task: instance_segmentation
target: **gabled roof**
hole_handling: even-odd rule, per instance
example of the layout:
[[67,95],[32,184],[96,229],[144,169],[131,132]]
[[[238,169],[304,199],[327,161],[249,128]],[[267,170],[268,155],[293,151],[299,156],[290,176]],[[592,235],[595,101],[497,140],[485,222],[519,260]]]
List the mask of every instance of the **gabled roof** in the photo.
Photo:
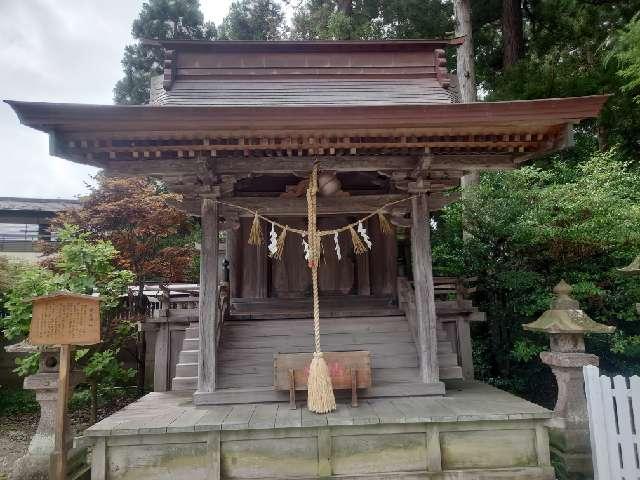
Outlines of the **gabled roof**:
[[16,101],[5,100],[14,110],[24,125],[46,132],[71,133],[88,138],[135,138],[140,134],[167,135],[210,130],[218,132],[235,132],[250,136],[253,131],[278,131],[284,134],[313,129],[331,130],[414,129],[448,129],[450,136],[466,129],[486,130],[487,135],[506,129],[532,129],[578,122],[583,119],[597,117],[608,95],[523,101],[481,102],[466,104],[429,104],[425,105],[357,106],[318,105],[311,107],[275,106],[199,106],[97,105]]
[[155,42],[167,51],[162,80],[152,86],[152,104],[139,106],[38,103],[8,101],[23,124],[51,134],[51,154],[77,162],[101,167],[113,174],[152,175],[162,179],[170,190],[197,198],[219,188],[223,195],[233,194],[236,180],[255,176],[284,175],[307,170],[318,161],[323,169],[339,172],[364,172],[391,178],[398,189],[418,174],[427,176],[432,197],[457,184],[460,177],[470,170],[513,168],[530,159],[572,145],[572,124],[598,116],[607,96],[461,104],[451,103],[444,48],[459,41],[279,42],[219,42],[175,41]]
[[165,63],[163,76],[152,85],[151,103],[163,105],[279,106],[302,105],[379,105],[449,103],[451,98],[447,91],[450,82],[446,67],[445,48],[450,42],[446,40],[406,41],[283,41],[276,42],[218,41],[160,41],[148,42],[164,48]]

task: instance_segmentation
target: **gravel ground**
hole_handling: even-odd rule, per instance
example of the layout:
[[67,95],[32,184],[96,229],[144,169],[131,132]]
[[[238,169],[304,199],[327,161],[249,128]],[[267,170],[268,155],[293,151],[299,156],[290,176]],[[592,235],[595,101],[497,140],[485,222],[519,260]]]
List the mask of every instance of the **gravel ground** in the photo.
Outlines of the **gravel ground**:
[[[15,461],[26,453],[31,437],[35,433],[39,419],[39,414],[31,413],[0,417],[0,480],[5,480],[11,471]],[[89,419],[90,415],[88,408],[75,411],[71,413],[71,425],[74,435],[78,435],[90,425]],[[119,410],[135,399],[119,399],[98,411],[99,420]]]

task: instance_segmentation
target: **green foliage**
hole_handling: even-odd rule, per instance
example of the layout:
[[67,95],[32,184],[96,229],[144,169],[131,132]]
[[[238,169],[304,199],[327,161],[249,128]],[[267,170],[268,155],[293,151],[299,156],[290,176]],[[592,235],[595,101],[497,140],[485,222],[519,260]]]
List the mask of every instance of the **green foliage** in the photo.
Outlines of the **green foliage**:
[[118,81],[114,89],[114,103],[119,104],[141,104],[148,103],[150,92],[150,80],[152,76],[162,73],[164,58],[162,49],[145,44],[141,41],[147,39],[181,39],[208,40],[216,38],[217,34],[215,26],[211,23],[205,23],[199,4],[199,0],[150,0],[143,4],[141,12],[138,18],[134,20],[132,27],[132,35],[138,41],[134,44],[126,46],[122,62],[124,77]]
[[25,413],[35,413],[39,411],[39,406],[35,398],[35,391],[18,389],[14,390],[3,387],[0,397],[0,417],[12,416]]
[[12,285],[5,297],[4,309],[7,313],[5,317],[0,320],[4,336],[10,340],[27,336],[31,319],[31,298],[37,296],[48,294],[63,288],[63,283],[60,277],[50,270],[34,265],[25,265],[18,268],[13,277]]
[[[77,226],[67,226],[58,232],[60,247],[58,255],[51,269],[40,266],[28,265],[17,267],[12,277],[12,284],[7,293],[4,308],[7,313],[0,321],[5,336],[10,340],[22,338],[28,334],[32,314],[30,298],[62,290],[86,294],[98,292],[101,298],[102,333],[105,342],[95,347],[78,349],[74,358],[84,364],[84,371],[87,378],[110,384],[125,383],[135,374],[132,370],[123,368],[117,358],[120,347],[132,336],[135,329],[127,322],[112,324],[113,314],[119,304],[119,296],[134,279],[134,275],[126,270],[119,270],[113,265],[118,253],[111,243],[102,240],[89,242],[89,234],[81,232]],[[39,353],[35,353],[16,360],[17,367],[14,371],[23,376],[34,373],[38,368]]]
[[68,226],[58,232],[61,247],[58,258],[54,263],[54,270],[34,265],[26,265],[18,267],[12,279],[12,285],[7,293],[4,305],[7,315],[0,320],[5,337],[11,340],[28,335],[31,318],[31,298],[61,290],[66,290],[78,293],[91,294],[96,290],[102,297],[101,308],[104,313],[111,311],[118,304],[118,297],[134,279],[133,273],[125,270],[117,270],[113,265],[117,252],[109,242],[101,241],[89,242],[87,233],[81,233],[77,227]]
[[[625,82],[621,89],[626,92],[637,92],[640,88],[640,14],[636,14],[632,20],[623,28],[618,33],[613,43],[613,48],[608,58],[617,60],[620,67],[617,74]],[[640,95],[635,95],[635,100],[640,103]]]
[[27,376],[33,374],[37,372],[40,358],[40,354],[37,352],[21,357],[17,357],[15,360],[17,367],[12,371],[22,377]]
[[438,0],[357,0],[351,3],[351,14],[346,14],[340,7],[340,2],[333,0],[307,0],[300,3],[293,16],[291,37],[298,39],[365,39],[388,38],[426,38],[443,37],[446,32],[452,30],[451,3]]
[[276,40],[281,38],[285,31],[284,16],[280,4],[272,0],[237,0],[231,4],[229,12],[223,21],[219,29],[220,33],[220,38],[226,40]]
[[84,372],[87,377],[92,379],[101,380],[103,384],[106,378],[110,384],[126,384],[130,379],[134,378],[136,373],[134,369],[126,369],[122,367],[117,357],[119,352],[119,348],[112,348],[107,350],[95,352],[90,357],[84,368]]
[[[617,335],[588,337],[588,348],[601,356],[603,367],[624,374],[640,373],[640,324],[634,304],[640,301],[640,279],[621,275],[617,268],[626,265],[640,250],[640,172],[622,151],[615,149],[603,152],[597,150],[593,137],[579,134],[576,148],[515,171],[484,173],[478,186],[470,190],[462,201],[445,209],[438,218],[438,227],[434,233],[434,259],[436,272],[445,275],[464,273],[478,278],[478,289],[474,301],[481,310],[487,312],[488,324],[475,326],[474,340],[484,346],[475,352],[480,368],[479,377],[541,401],[549,394],[547,384],[554,383],[536,357],[548,344],[547,336],[524,332],[520,326],[537,318],[549,305],[552,287],[562,278],[574,285],[573,295],[594,320],[619,327]],[[470,236],[462,240],[461,225]]]

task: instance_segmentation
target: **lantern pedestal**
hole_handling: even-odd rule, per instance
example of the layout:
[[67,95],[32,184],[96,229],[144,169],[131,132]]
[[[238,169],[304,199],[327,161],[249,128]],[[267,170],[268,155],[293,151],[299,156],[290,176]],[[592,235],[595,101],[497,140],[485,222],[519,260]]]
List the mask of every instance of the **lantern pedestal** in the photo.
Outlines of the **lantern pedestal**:
[[582,368],[587,365],[593,365],[598,366],[599,360],[596,355],[574,352],[561,352],[549,351],[541,353],[541,360],[550,367],[557,381],[558,393],[554,414],[554,420],[550,429],[550,442],[556,454],[560,456],[572,478],[580,478],[592,475],[592,468],[587,408],[584,387]]
[[[40,406],[40,417],[37,429],[31,440],[26,454],[15,462],[11,475],[9,480],[47,480],[50,462],[50,456],[54,449],[54,433],[56,410],[56,404],[58,396],[58,349],[45,349],[41,354],[38,372],[24,379],[23,389],[35,391],[36,399]],[[7,351],[18,353],[35,353],[38,348],[24,343],[7,347]],[[83,376],[81,372],[72,372],[71,381],[71,388],[81,381]],[[74,452],[69,447],[70,457],[70,465],[82,461],[78,452]],[[69,442],[71,448],[72,439],[70,435]]]

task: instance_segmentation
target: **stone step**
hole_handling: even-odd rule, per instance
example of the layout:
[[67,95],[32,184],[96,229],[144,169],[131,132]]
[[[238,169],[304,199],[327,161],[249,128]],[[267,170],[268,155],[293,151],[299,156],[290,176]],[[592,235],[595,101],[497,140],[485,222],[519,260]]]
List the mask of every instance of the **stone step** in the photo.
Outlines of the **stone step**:
[[172,381],[172,390],[177,391],[195,391],[197,387],[197,377],[174,377]]
[[438,352],[438,361],[440,366],[448,367],[451,366],[457,366],[458,362],[457,354],[453,353],[449,353],[445,354]]
[[176,366],[176,371],[175,373],[176,377],[197,377],[198,367],[198,363],[178,363]]
[[198,359],[199,349],[194,349],[196,350],[182,350],[179,355],[179,360],[177,361],[181,364],[192,363],[197,363]]
[[185,339],[195,339],[199,338],[199,328],[198,326],[192,327],[191,326],[186,329],[185,330]]
[[183,341],[183,345],[182,350],[199,350],[199,340],[198,338],[194,339],[189,339],[185,338]]
[[457,366],[440,366],[439,371],[440,379],[445,380],[459,379],[463,378],[463,373],[461,367],[456,365]]

